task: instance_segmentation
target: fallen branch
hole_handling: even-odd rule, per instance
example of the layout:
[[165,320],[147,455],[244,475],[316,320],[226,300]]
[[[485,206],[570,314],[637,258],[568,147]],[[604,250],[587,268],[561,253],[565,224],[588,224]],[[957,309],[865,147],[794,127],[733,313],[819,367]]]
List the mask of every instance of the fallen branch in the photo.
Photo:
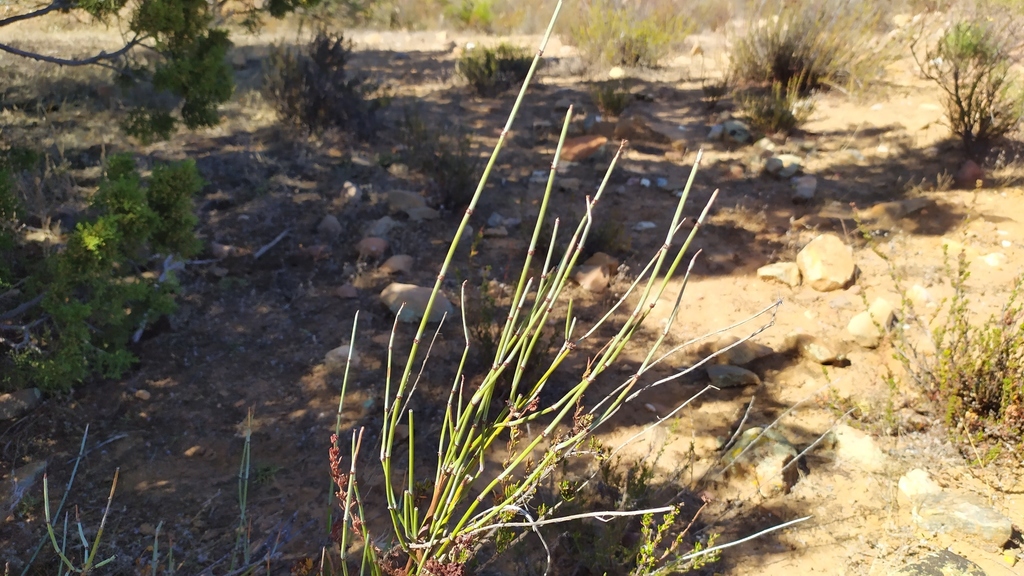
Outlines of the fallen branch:
[[276,237],[270,242],[259,249],[254,255],[254,260],[258,259],[277,244],[284,238],[288,235],[290,231],[289,229],[285,229]]
[[42,302],[43,298],[45,297],[45,293],[42,293],[11,310],[0,315],[0,322],[14,319]]

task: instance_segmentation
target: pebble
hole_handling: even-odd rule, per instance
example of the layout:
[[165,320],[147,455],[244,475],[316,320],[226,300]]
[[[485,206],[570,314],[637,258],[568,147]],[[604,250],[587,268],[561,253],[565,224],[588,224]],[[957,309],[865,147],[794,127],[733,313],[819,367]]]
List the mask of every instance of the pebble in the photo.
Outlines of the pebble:
[[380,267],[380,271],[389,274],[407,274],[411,272],[413,267],[414,259],[411,255],[394,255],[387,259]]
[[146,401],[150,400],[151,396],[150,392],[144,389],[138,389],[134,394],[135,398],[140,399],[138,400]]
[[[432,287],[423,287],[410,284],[392,283],[381,292],[380,297],[382,301],[398,318],[399,322],[415,322],[424,317],[429,299],[432,291]],[[438,322],[445,316],[450,319],[455,311],[454,306],[443,294],[437,293],[434,303],[427,318],[429,322]]]
[[770,280],[777,281],[795,288],[800,286],[802,279],[799,267],[796,263],[790,262],[779,262],[760,267],[757,271],[757,276],[763,280]]
[[815,176],[811,175],[806,175],[798,177],[794,177],[792,181],[794,188],[792,195],[792,201],[795,203],[803,203],[812,200],[815,196],[817,184],[817,180]]
[[608,73],[608,78],[615,80],[623,78],[625,75],[625,70],[621,67],[617,66],[610,69]]
[[358,298],[359,294],[358,290],[351,284],[345,284],[338,287],[334,290],[334,296],[335,296],[341,299],[353,299]]
[[356,248],[360,258],[380,258],[386,251],[389,244],[386,239],[374,237],[368,237],[361,240],[357,243]]
[[342,232],[342,227],[338,219],[334,215],[328,214],[321,221],[317,227],[318,234],[325,239],[332,241],[337,239]]
[[751,385],[759,385],[761,381],[757,374],[747,369],[735,366],[725,365],[709,365],[706,370],[712,385],[721,388],[726,388],[741,387]]
[[346,198],[352,201],[357,201],[362,198],[361,189],[355,184],[350,181],[345,181],[342,187],[342,195]]
[[649,221],[640,221],[633,226],[633,230],[637,232],[642,232],[656,228],[658,226],[654,223]]

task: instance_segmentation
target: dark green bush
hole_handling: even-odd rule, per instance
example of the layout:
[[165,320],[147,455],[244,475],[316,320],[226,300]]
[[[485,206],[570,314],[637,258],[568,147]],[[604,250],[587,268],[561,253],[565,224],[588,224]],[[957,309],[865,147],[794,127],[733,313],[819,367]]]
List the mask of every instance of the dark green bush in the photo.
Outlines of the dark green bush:
[[407,113],[400,132],[403,151],[401,158],[411,168],[420,172],[429,178],[434,192],[438,194],[446,208],[455,209],[466,207],[471,200],[479,178],[480,158],[474,153],[469,133],[456,124],[442,127],[429,126],[417,113]]
[[507,44],[501,44],[495,48],[476,48],[468,51],[458,60],[456,68],[458,74],[464,78],[479,96],[493,97],[523,83],[534,60],[525,49]]
[[595,89],[593,93],[593,97],[597,106],[598,110],[607,115],[617,117],[632,103],[634,99],[633,95],[618,84],[603,84]]
[[8,388],[31,385],[50,391],[62,391],[93,376],[118,377],[136,360],[127,348],[135,333],[174,309],[173,292],[176,283],[172,273],[151,264],[172,258],[187,258],[198,253],[199,245],[193,231],[196,221],[190,201],[203,185],[193,162],[155,166],[149,182],[142,181],[129,154],[111,157],[105,178],[91,202],[91,210],[98,215],[93,221],[80,223],[68,237],[64,249],[24,268],[33,271],[25,280],[24,308],[19,314],[3,313],[7,317],[0,325],[2,352],[0,359],[0,384]]
[[282,118],[311,132],[318,133],[328,128],[347,129],[362,139],[369,139],[375,135],[379,127],[377,112],[385,103],[384,99],[371,97],[376,88],[362,75],[352,76],[346,68],[351,55],[351,43],[345,41],[342,35],[321,32],[300,52],[279,47],[271,56],[264,86],[264,95],[274,106]]
[[800,97],[801,78],[793,77],[787,87],[776,81],[769,89],[757,88],[748,89],[738,93],[736,98],[740,108],[754,127],[765,133],[789,132],[807,121],[813,112],[813,101]]
[[1010,69],[1015,62],[1013,51],[1019,44],[1014,35],[1012,18],[998,20],[977,18],[957,22],[921,57],[915,49],[914,53],[923,72],[941,88],[945,100],[946,116],[952,133],[961,139],[966,154],[977,159],[983,157],[991,143],[1016,128],[1024,112],[1024,95],[1019,76]]

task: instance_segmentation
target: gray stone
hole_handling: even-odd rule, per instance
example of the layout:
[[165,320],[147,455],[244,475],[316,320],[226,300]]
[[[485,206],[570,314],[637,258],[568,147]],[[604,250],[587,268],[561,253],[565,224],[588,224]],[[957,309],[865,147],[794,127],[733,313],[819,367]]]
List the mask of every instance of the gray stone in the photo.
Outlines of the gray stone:
[[969,537],[973,540],[979,539],[992,546],[999,548],[1003,547],[1012,535],[1012,523],[1008,518],[991,507],[981,498],[968,494],[937,493],[924,496],[913,509],[913,519],[920,528],[929,532],[942,533],[952,533]]
[[342,187],[342,196],[351,201],[358,201],[362,198],[362,194],[360,188],[350,181],[345,181]]
[[418,222],[428,220],[433,220],[439,218],[439,212],[432,208],[425,206],[404,210],[412,222]]
[[915,563],[905,566],[894,572],[889,573],[893,576],[986,576],[984,570],[976,564],[948,550],[943,550],[930,555]]
[[385,216],[370,224],[366,232],[366,236],[386,238],[391,231],[401,224],[389,216]]
[[[392,283],[381,292],[380,296],[382,301],[398,318],[402,322],[415,322],[424,317],[429,299],[432,291],[432,287],[422,287],[410,284]],[[451,318],[455,310],[453,305],[443,294],[439,292],[427,317],[429,322],[439,322],[444,316]]]
[[38,406],[41,401],[42,397],[41,391],[37,388],[28,388],[5,394],[0,395],[0,421],[13,419],[21,416]]
[[636,223],[633,227],[633,231],[641,232],[653,229],[657,227],[655,223],[648,221],[643,221]]
[[374,237],[368,237],[363,239],[356,244],[356,249],[360,258],[380,258],[386,251],[389,245],[386,239]]
[[780,178],[789,178],[795,175],[802,167],[802,159],[798,156],[790,154],[783,154],[770,157],[765,163],[765,171]]
[[716,364],[728,364],[734,366],[743,366],[761,358],[775,353],[771,347],[748,340],[741,341],[739,337],[732,335],[724,335],[702,345],[698,352],[703,358],[722,351],[714,360]]
[[393,213],[404,212],[426,207],[425,199],[419,194],[412,192],[400,190],[393,190],[386,193],[386,197],[389,208]]
[[503,226],[496,227],[485,228],[483,231],[483,236],[486,238],[503,238],[509,236],[508,230]]
[[401,254],[403,255],[394,255],[387,259],[380,267],[380,271],[389,274],[409,274],[412,270],[414,260],[411,255]]
[[846,359],[835,351],[833,347],[829,346],[813,335],[798,330],[787,335],[784,344],[784,349],[796,351],[802,356],[811,360],[819,364],[826,365],[836,364]]
[[501,214],[497,212],[493,212],[487,219],[487,225],[490,227],[496,227],[503,226],[505,222],[505,218]]
[[759,385],[761,382],[760,378],[753,372],[744,368],[728,365],[709,365],[706,370],[712,385],[721,388],[726,388],[741,387],[751,385]]
[[722,456],[723,465],[727,467],[727,473],[744,475],[752,479],[762,494],[767,495],[789,492],[799,479],[799,472],[796,465],[790,465],[799,453],[784,436],[774,429],[765,430],[759,426],[744,431],[733,446]]
[[324,239],[332,241],[337,239],[340,235],[342,231],[342,227],[337,218],[333,215],[327,214],[321,221],[317,227],[318,234]]
[[360,363],[360,358],[358,353],[349,345],[343,345],[326,352],[323,364],[329,373],[336,373],[343,372],[350,362],[352,368],[358,368]]
[[817,185],[817,180],[815,176],[811,175],[803,175],[805,176],[795,177],[791,180],[794,187],[791,198],[794,203],[805,203],[814,199]]
[[777,281],[795,288],[801,284],[801,273],[797,264],[792,262],[779,262],[760,267],[757,271],[757,276],[763,280],[772,281]]
[[707,139],[711,141],[718,141],[723,139],[724,135],[724,126],[721,124],[716,124],[710,128],[709,133],[708,131]]
[[743,144],[748,143],[751,139],[751,134],[749,126],[742,121],[734,120],[729,120],[723,123],[724,138],[729,141],[739,144]]
[[834,234],[828,233],[820,235],[807,244],[798,254],[796,262],[801,272],[803,281],[816,290],[823,292],[836,290],[844,288],[852,282],[856,269],[853,258],[853,250]]

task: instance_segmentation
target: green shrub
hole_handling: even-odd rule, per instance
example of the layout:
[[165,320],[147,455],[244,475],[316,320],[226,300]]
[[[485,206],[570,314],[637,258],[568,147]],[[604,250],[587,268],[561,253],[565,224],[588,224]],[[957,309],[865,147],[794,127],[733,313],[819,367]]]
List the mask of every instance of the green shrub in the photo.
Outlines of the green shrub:
[[377,112],[385,103],[385,99],[372,97],[377,87],[367,83],[364,76],[351,76],[346,69],[351,53],[351,44],[345,41],[342,35],[319,32],[301,52],[279,47],[271,54],[263,92],[268,101],[272,103],[283,119],[313,133],[319,133],[328,128],[348,129],[361,139],[369,139],[375,135],[379,127]]
[[630,92],[623,90],[621,84],[606,83],[596,88],[593,92],[593,97],[599,111],[609,116],[618,117],[634,100],[633,96]]
[[495,19],[493,0],[456,0],[445,6],[444,13],[447,18],[454,21],[459,28],[490,32]]
[[892,46],[877,34],[887,15],[877,6],[857,0],[800,0],[793,2],[771,0],[763,5],[760,11],[752,15],[750,28],[737,42],[731,56],[734,73],[739,80],[770,86],[777,83],[788,87],[795,77],[801,80],[798,86],[801,93],[816,89],[836,86],[850,88],[869,82],[877,77],[884,66],[894,58]]
[[671,3],[660,3],[653,7],[639,4],[626,4],[617,0],[589,0],[585,5],[576,23],[569,27],[569,38],[589,61],[613,66],[636,67],[656,67],[675,44],[683,39],[692,29],[692,25],[682,17]]
[[[8,388],[32,384],[48,391],[63,391],[92,376],[119,377],[135,360],[127,345],[148,324],[174,310],[173,292],[175,281],[169,268],[174,258],[187,258],[196,254],[200,245],[192,232],[197,220],[192,213],[191,198],[203,187],[193,162],[156,166],[147,184],[142,181],[129,154],[111,157],[105,178],[90,204],[98,218],[80,224],[69,236],[63,250],[29,267],[35,271],[26,279],[27,308],[0,325],[4,355],[0,360],[3,369],[0,384]],[[146,273],[147,264],[160,256],[165,268]]]
[[532,58],[526,49],[503,43],[494,48],[476,48],[468,51],[457,61],[456,70],[459,75],[464,78],[478,95],[486,97],[493,97],[518,85],[525,79],[532,63]]
[[979,18],[970,20],[961,20],[951,27],[921,58],[915,49],[914,54],[923,73],[941,88],[945,102],[946,116],[952,133],[961,138],[966,154],[976,159],[983,157],[993,140],[1000,138],[1015,128],[1024,113],[1024,93],[1020,77],[1010,69],[1016,60],[1012,52],[1019,44],[1012,36],[1013,18],[996,20]]
[[754,88],[743,91],[738,94],[737,100],[740,108],[754,127],[765,133],[789,132],[807,121],[813,112],[813,101],[800,97],[799,87],[801,83],[800,77],[793,77],[787,86],[775,81],[770,89]]

